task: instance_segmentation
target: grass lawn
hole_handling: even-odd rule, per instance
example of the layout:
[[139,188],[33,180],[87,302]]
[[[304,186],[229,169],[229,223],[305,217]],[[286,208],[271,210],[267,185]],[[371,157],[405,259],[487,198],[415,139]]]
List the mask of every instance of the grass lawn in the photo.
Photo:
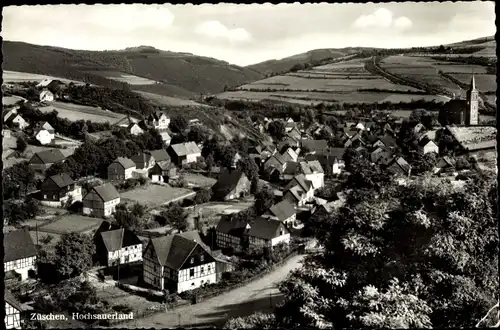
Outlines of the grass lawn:
[[111,124],[116,122],[124,118],[124,115],[119,114],[96,107],[88,106],[56,101],[57,102],[51,102],[49,106],[39,108],[41,112],[47,113],[51,112],[55,109],[58,113],[58,117],[66,118],[71,121],[84,120],[89,120],[93,122],[99,122],[101,123],[108,122]]
[[183,174],[184,178],[188,184],[189,183],[202,187],[209,187],[213,186],[216,182],[217,180],[200,174],[186,173]]
[[[53,233],[49,233],[41,232],[39,229],[38,234],[38,244],[42,245],[47,248],[45,249],[48,250],[53,250],[55,246],[60,239],[61,235]],[[37,234],[35,230],[33,230],[29,232],[34,244],[37,244]],[[52,237],[52,240],[47,244],[42,244],[41,241],[45,238],[47,237],[48,236]]]
[[128,192],[121,193],[121,198],[132,202],[136,202],[147,205],[150,207],[158,206],[172,201],[178,199],[182,199],[182,197],[188,197],[195,194],[192,190],[180,188],[175,188],[168,186],[159,185],[151,184],[144,187],[139,187],[135,189],[127,191]]
[[80,215],[72,214],[63,217],[56,221],[43,226],[39,227],[39,231],[62,234],[73,232],[83,232],[98,228],[98,227],[102,222],[104,220],[97,218],[93,218]]
[[97,293],[98,297],[105,299],[109,302],[111,306],[118,305],[126,305],[132,308],[134,312],[134,314],[138,316],[149,309],[151,309],[160,305],[159,303],[150,301],[143,297],[129,293],[118,288],[114,286],[106,286],[108,287],[98,288]]

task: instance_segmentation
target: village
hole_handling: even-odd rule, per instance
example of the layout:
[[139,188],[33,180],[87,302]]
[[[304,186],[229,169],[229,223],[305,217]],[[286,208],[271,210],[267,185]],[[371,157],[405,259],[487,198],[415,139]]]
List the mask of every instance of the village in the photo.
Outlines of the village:
[[[11,84],[3,88],[13,96],[4,96],[3,115],[4,162],[10,158],[21,158],[4,168],[4,194],[7,207],[4,211],[5,280],[8,328],[18,327],[25,322],[26,311],[37,311],[55,302],[54,294],[39,282],[55,284],[63,279],[81,277],[97,289],[97,298],[87,310],[106,310],[134,314],[136,319],[152,313],[166,313],[181,305],[190,304],[227,292],[282,263],[292,256],[319,250],[311,236],[310,219],[342,206],[345,201],[344,183],[350,178],[346,167],[358,157],[389,175],[402,186],[422,175],[445,178],[460,185],[474,169],[496,169],[495,158],[496,128],[491,126],[478,126],[473,104],[464,124],[463,113],[445,118],[422,110],[405,121],[374,113],[371,117],[349,118],[324,114],[306,124],[299,118],[257,118],[253,125],[261,132],[271,137],[268,142],[243,140],[223,141],[201,130],[199,123],[170,117],[164,112],[156,111],[140,121],[128,115],[104,126],[108,131],[90,132],[88,120],[82,133],[66,136],[58,130],[57,116],[36,116],[37,109],[59,102],[72,103],[65,91],[69,84],[47,79],[28,87],[37,92],[29,100],[15,95],[17,90],[26,90],[26,86]],[[467,98],[473,99],[477,93],[473,76]],[[143,136],[143,149],[128,147],[135,140],[135,147]],[[35,151],[27,157],[22,155],[32,145]],[[5,148],[5,141],[16,140],[11,148]],[[75,312],[76,305],[70,304],[65,312]],[[111,326],[118,323],[109,322],[98,325]]]

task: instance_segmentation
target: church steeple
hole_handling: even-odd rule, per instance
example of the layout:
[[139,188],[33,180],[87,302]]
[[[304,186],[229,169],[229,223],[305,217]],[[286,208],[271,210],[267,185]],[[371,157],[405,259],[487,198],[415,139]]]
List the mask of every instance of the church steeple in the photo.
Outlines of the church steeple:
[[478,125],[478,119],[479,97],[479,93],[476,87],[474,73],[473,71],[472,74],[470,86],[467,92],[467,106],[466,125]]
[[470,86],[470,90],[472,91],[475,91],[476,90],[475,77],[473,72],[472,74]]

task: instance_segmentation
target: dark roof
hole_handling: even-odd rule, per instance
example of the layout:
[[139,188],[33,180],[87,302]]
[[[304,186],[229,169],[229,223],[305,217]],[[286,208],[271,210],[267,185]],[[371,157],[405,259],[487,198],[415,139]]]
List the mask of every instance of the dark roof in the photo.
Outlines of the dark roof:
[[159,161],[161,162],[156,162],[155,166],[158,166],[162,171],[166,171],[170,169],[172,164],[170,161]]
[[114,163],[119,163],[124,169],[133,168],[131,167],[136,167],[136,164],[131,159],[122,157],[119,157],[112,162]]
[[244,233],[246,227],[248,223],[246,221],[236,218],[234,218],[230,216],[223,216],[219,222],[216,228],[216,231],[233,236],[237,237],[241,237]]
[[120,198],[120,194],[119,193],[114,186],[110,183],[105,183],[105,184],[98,186],[93,187],[93,189],[105,202]]
[[177,270],[181,268],[193,251],[198,245],[205,249],[205,248],[193,239],[186,238],[180,234],[171,235],[150,239],[159,261],[160,265],[169,267],[169,268]]
[[4,294],[5,303],[6,302],[10,304],[10,305],[16,309],[16,310],[21,311],[23,310],[23,308],[20,301],[7,289],[5,289]]
[[268,218],[257,217],[250,222],[250,229],[246,233],[246,235],[263,239],[271,239],[275,237],[278,229],[280,227],[287,229],[282,225],[281,221]]
[[372,134],[368,134],[364,136],[364,138],[368,143],[372,144],[376,142],[380,138],[376,135]]
[[411,167],[410,166],[402,157],[398,157],[393,160],[389,166],[389,171],[394,172],[398,172],[402,174],[408,174]]
[[63,188],[75,183],[73,179],[70,177],[68,173],[63,173],[55,175],[54,175],[48,178],[47,180],[49,179],[53,181],[59,188]]
[[190,230],[192,231],[187,231],[177,234],[187,239],[195,241],[199,244],[208,252],[211,250],[208,245],[205,244],[201,238],[198,231],[196,230]]
[[12,261],[30,257],[38,255],[37,254],[36,248],[29,234],[28,228],[14,231],[4,234],[4,247],[5,251],[4,262]]
[[298,184],[305,192],[309,191],[312,185],[312,183],[311,181],[306,179],[304,174],[300,174],[296,176],[295,176],[285,188],[285,189],[289,189],[295,186],[296,184],[294,183],[298,183]]
[[328,148],[328,141],[326,140],[316,140],[302,139],[301,142],[301,147],[304,148],[304,147],[310,150],[310,151],[321,152],[325,152]]
[[157,149],[159,150],[153,150],[145,152],[149,154],[155,159],[156,162],[166,161],[170,161],[170,157],[166,151],[167,150],[161,149]]
[[58,149],[51,149],[36,153],[35,153],[33,157],[38,156],[41,161],[45,164],[51,164],[56,163],[65,159],[65,157],[62,152]]
[[442,159],[449,165],[453,167],[456,165],[456,161],[453,157],[447,156],[443,156]]
[[379,137],[379,139],[384,145],[388,147],[392,147],[397,146],[396,140],[392,137],[388,135],[383,135],[385,136]]
[[224,172],[220,174],[218,180],[212,187],[213,196],[216,198],[222,198],[235,189],[242,178],[247,177],[242,171],[238,170],[230,170]]
[[285,199],[278,203],[274,205],[269,209],[270,213],[271,213],[279,219],[277,220],[283,221],[289,218],[295,214],[296,213],[294,205],[289,202],[289,201]]
[[119,250],[124,247],[132,246],[142,244],[141,240],[131,231],[123,228],[111,230],[106,231],[102,231],[100,234],[104,243],[106,247],[109,252]]
[[156,112],[150,114],[148,118],[148,119],[159,120],[159,118],[163,115],[167,116],[166,115],[166,114],[160,111],[156,111]]
[[150,154],[142,152],[139,153],[131,157],[131,159],[136,165],[140,163],[144,163],[145,164],[150,160],[151,156]]
[[287,160],[285,169],[283,173],[283,174],[294,175],[298,174],[300,169],[299,164],[300,163],[292,161],[288,161]]

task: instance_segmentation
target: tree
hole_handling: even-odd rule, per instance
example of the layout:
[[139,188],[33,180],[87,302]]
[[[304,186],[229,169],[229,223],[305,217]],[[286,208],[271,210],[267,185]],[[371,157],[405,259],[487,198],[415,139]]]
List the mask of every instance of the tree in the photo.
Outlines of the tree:
[[140,218],[136,214],[142,211],[137,206],[134,212],[129,211],[125,205],[118,205],[115,211],[114,215],[117,225],[124,228],[129,230],[134,231],[142,229],[142,223]]
[[26,211],[23,206],[24,206],[23,203],[16,202],[12,201],[5,201],[5,203],[3,207],[4,215],[3,215],[5,220],[7,220],[8,225],[14,226],[18,225],[27,219],[27,215]]
[[426,172],[432,171],[435,166],[436,166],[437,158],[435,153],[431,153],[423,154],[418,151],[411,151],[408,157],[408,161],[411,166],[411,173],[416,175],[425,173]]
[[187,214],[183,208],[181,207],[179,203],[171,203],[166,210],[161,213],[162,217],[166,219],[166,221],[176,229],[182,231],[186,230],[188,226],[187,219]]
[[188,126],[188,122],[186,118],[185,117],[181,115],[179,115],[172,117],[169,126],[173,133],[181,133],[185,130],[186,130]]
[[139,218],[141,218],[145,215],[146,209],[147,208],[143,205],[138,203],[135,203],[132,207],[130,211],[133,215]]
[[244,317],[239,317],[232,319],[228,320],[223,327],[223,329],[235,330],[240,329],[267,329],[276,328],[276,319],[274,314],[265,314],[261,312],[258,312],[251,315]]
[[220,166],[225,168],[230,169],[233,167],[234,163],[234,158],[236,154],[236,151],[232,145],[221,145],[219,144],[216,149],[214,155],[215,162]]
[[256,193],[255,198],[254,208],[257,215],[260,215],[269,209],[274,203],[274,195],[272,189],[268,186],[266,185]]
[[4,198],[7,199],[14,197],[19,197],[20,194],[26,196],[30,190],[34,189],[35,185],[35,173],[27,161],[23,161],[12,166],[4,170],[3,176],[4,184]]
[[200,189],[196,194],[194,200],[195,204],[202,204],[208,202],[212,197],[212,191],[209,189],[203,188],[205,189]]
[[259,175],[259,169],[257,165],[253,159],[247,156],[247,157],[240,159],[237,164],[237,168],[243,172],[244,172],[248,179],[251,181],[258,179]]
[[268,131],[269,133],[275,140],[280,141],[284,138],[285,134],[285,127],[282,121],[274,121],[268,124]]
[[259,179],[258,178],[254,178],[251,182],[250,193],[254,195],[255,195],[259,192],[261,188],[259,183]]
[[188,141],[193,141],[197,143],[200,143],[204,141],[209,138],[210,135],[208,131],[201,126],[198,125],[191,127],[187,136]]
[[92,266],[92,258],[95,252],[95,246],[90,236],[85,234],[72,233],[62,235],[55,247],[55,264],[57,273],[63,278],[69,278],[77,276],[89,270]]
[[23,137],[19,137],[16,142],[16,151],[21,152],[19,153],[24,153],[28,145],[27,144],[27,143]]

